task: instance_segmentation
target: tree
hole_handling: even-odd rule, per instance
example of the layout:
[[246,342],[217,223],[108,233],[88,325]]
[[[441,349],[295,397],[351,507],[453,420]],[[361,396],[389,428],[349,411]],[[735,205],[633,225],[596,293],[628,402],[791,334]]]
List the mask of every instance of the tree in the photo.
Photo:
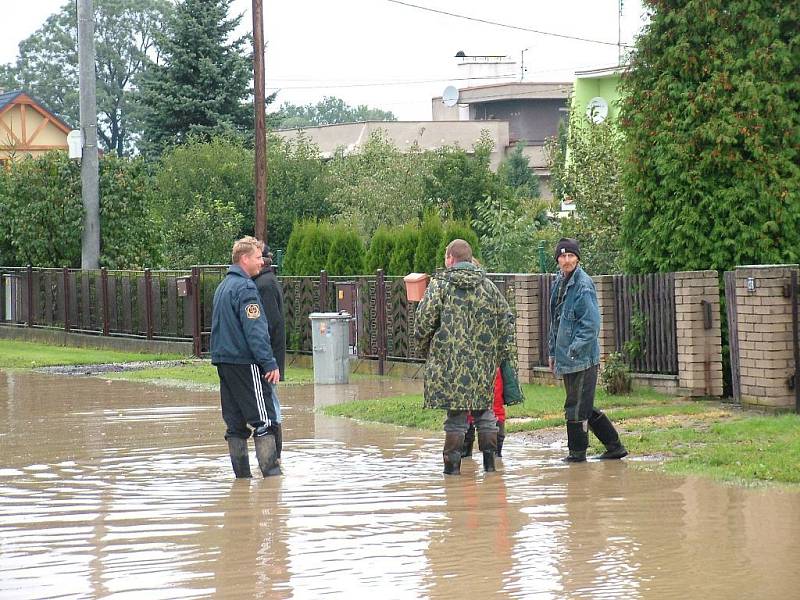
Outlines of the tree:
[[536,217],[546,211],[546,203],[539,201],[531,201],[521,206],[500,197],[496,198],[489,197],[479,203],[477,207],[478,217],[474,223],[476,227],[479,223],[483,232],[480,236],[480,247],[488,271],[509,273],[530,272],[535,262],[538,251],[536,243],[531,243],[541,225],[541,220]]
[[[97,87],[98,137],[104,149],[120,156],[131,152],[142,131],[138,106],[138,77],[159,56],[155,36],[172,10],[169,0],[95,0],[95,40]],[[62,9],[49,17],[39,29],[20,43],[17,62],[0,67],[0,86],[9,89],[20,88],[32,94],[50,110],[70,124],[79,124],[79,101],[76,4],[67,1]]]
[[381,131],[373,132],[361,150],[352,154],[338,153],[330,165],[330,200],[337,213],[336,220],[349,224],[358,230],[364,239],[368,239],[380,225],[395,226],[418,221],[422,213],[424,193],[424,179],[428,166],[428,156],[415,148],[403,153]]
[[638,272],[708,269],[725,270],[741,264],[796,262],[800,259],[800,102],[797,74],[800,70],[797,35],[800,18],[799,3],[768,0],[709,0],[704,2],[646,1],[651,13],[649,26],[637,40],[629,71],[623,78],[622,129],[626,139],[627,160],[624,176],[627,204],[622,227],[626,265]]
[[253,129],[252,108],[245,102],[249,95],[252,63],[245,51],[247,36],[228,41],[241,20],[241,16],[229,19],[228,14],[231,0],[183,0],[177,4],[174,17],[169,20],[166,34],[159,40],[164,63],[149,68],[143,80],[142,101],[146,109],[144,113],[145,130],[142,149],[149,156],[159,156],[167,147],[183,143],[192,135],[207,139],[213,135],[234,133],[245,134]]
[[562,146],[551,141],[550,154],[554,186],[563,196],[558,200],[572,200],[575,204],[575,212],[569,217],[561,219],[560,225],[563,236],[578,238],[582,247],[582,262],[591,274],[608,274],[620,271],[622,223],[625,206],[625,194],[621,184],[623,165],[623,138],[616,123],[609,120],[596,124],[591,121],[580,111],[571,115],[568,138],[569,156],[562,154]]
[[512,152],[501,163],[497,173],[499,181],[510,189],[514,198],[523,199],[539,198],[539,177],[530,169],[529,159],[524,156],[524,144],[519,141]]
[[334,209],[329,199],[328,164],[321,160],[318,147],[306,136],[302,134],[291,140],[284,140],[277,136],[270,136],[268,147],[268,167],[269,171],[268,190],[268,219],[269,243],[272,248],[285,248],[296,221],[311,219],[328,219],[333,215]]
[[331,96],[326,96],[316,104],[295,105],[285,101],[276,113],[270,116],[273,124],[276,128],[298,128],[332,124],[369,121],[396,121],[397,119],[391,112],[362,105],[352,107],[339,98]]
[[337,225],[332,231],[329,251],[325,269],[332,276],[346,276],[363,275],[366,270],[364,244],[356,232],[349,228]]
[[479,201],[489,196],[497,195],[496,175],[490,170],[490,157],[494,144],[487,132],[483,131],[480,138],[474,145],[472,155],[457,147],[444,147],[434,152],[433,164],[430,173],[424,179],[424,196],[437,207],[442,214],[447,214],[454,218],[472,220],[476,217],[476,207]]
[[157,224],[163,233],[165,245],[164,253],[167,263],[175,268],[196,264],[218,264],[228,262],[232,241],[253,231],[253,153],[237,140],[218,138],[207,141],[191,138],[186,145],[171,149],[161,159],[156,175],[156,189],[154,212]]
[[387,274],[393,250],[395,241],[396,232],[385,226],[381,226],[375,232],[371,240],[367,257],[367,268],[368,272],[373,273],[378,269],[383,269]]

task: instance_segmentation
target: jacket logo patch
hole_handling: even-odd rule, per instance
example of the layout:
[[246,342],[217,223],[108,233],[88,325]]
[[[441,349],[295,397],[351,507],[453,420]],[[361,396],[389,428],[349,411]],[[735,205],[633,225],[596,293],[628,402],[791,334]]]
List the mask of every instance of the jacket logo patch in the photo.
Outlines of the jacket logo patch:
[[245,311],[246,315],[248,319],[258,319],[261,315],[260,305],[253,303],[246,306]]

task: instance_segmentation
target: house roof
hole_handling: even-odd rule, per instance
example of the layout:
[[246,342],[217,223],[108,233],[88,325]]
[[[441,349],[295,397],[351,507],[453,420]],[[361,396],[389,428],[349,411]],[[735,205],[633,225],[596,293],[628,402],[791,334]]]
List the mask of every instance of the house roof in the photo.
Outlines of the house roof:
[[54,124],[67,133],[73,128],[45,106],[47,105],[23,90],[14,90],[6,92],[0,94],[0,115],[12,107],[16,100],[22,96],[35,104],[37,109],[41,112],[47,113],[47,115]]
[[587,70],[576,71],[576,78],[592,78],[603,77],[621,74],[626,70],[628,65],[616,65],[612,66]]
[[468,104],[496,101],[526,99],[567,99],[572,91],[572,83],[568,82],[507,82],[462,88],[459,91],[459,103]]

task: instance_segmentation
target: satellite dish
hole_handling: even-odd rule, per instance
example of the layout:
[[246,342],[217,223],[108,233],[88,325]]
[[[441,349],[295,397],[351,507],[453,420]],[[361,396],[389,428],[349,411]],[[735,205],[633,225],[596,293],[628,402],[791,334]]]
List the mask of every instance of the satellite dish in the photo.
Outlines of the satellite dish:
[[445,106],[451,107],[455,106],[458,102],[459,96],[459,92],[457,88],[453,86],[447,86],[444,90],[442,94],[442,101]]
[[607,118],[608,112],[608,103],[603,97],[594,97],[588,102],[586,114],[591,121],[596,124],[602,123]]

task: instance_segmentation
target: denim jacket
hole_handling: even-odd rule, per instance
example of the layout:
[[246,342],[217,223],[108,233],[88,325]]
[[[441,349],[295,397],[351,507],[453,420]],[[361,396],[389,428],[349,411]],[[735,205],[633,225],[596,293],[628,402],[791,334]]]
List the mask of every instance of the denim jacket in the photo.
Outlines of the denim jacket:
[[[598,339],[601,321],[595,287],[592,279],[578,265],[568,281],[563,301],[560,307],[556,307],[559,288],[564,277],[560,272],[553,285],[550,300],[550,331],[548,340],[549,356],[554,358],[556,375],[560,375],[578,372],[598,364],[600,360],[600,352]],[[557,310],[560,316],[557,332],[555,329]]]

